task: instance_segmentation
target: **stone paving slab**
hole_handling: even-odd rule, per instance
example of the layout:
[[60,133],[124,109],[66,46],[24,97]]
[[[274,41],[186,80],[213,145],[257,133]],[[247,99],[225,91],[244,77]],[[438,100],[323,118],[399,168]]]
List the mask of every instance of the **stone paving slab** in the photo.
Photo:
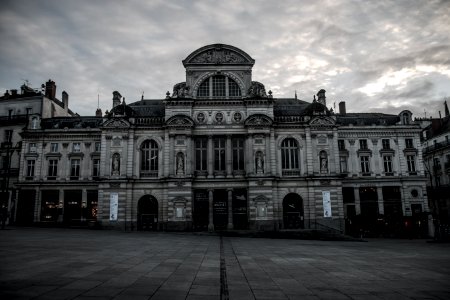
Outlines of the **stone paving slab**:
[[372,239],[367,242],[294,240],[248,238],[152,232],[128,232],[51,228],[12,228],[0,232],[0,299],[234,299],[424,299],[450,299],[450,244],[438,244],[428,243],[424,240],[400,240]]

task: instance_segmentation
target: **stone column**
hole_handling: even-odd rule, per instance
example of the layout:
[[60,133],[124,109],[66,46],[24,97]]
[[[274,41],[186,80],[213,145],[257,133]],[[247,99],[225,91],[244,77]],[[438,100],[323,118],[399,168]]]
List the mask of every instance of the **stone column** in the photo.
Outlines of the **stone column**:
[[164,144],[163,158],[164,162],[164,177],[168,177],[169,175],[169,147],[170,149],[169,133],[167,129],[165,133]]
[[334,163],[332,164],[330,169],[330,161],[328,167],[330,172],[333,173],[337,174],[340,173],[340,160],[339,156],[338,139],[338,133],[337,128],[334,128],[333,131],[333,152],[332,152],[330,152],[330,157],[331,159],[332,153],[334,154]]
[[231,135],[227,135],[226,138],[226,169],[227,177],[232,177],[232,146]]
[[307,169],[307,173],[308,175],[312,175],[314,171],[313,168],[313,163],[312,148],[312,144],[311,137],[310,128],[306,128],[306,138],[305,143],[306,155]]
[[266,145],[265,149],[265,153],[263,157],[264,159],[264,164],[263,169],[264,167],[264,173],[267,174],[274,175],[271,170],[271,162],[270,164],[271,159],[270,138],[270,134],[266,134],[265,137],[265,145]]
[[[81,211],[83,212],[84,208],[87,208],[87,192],[86,188],[84,188],[83,187],[82,192],[81,209],[82,207]],[[80,213],[82,214],[80,218],[81,218],[82,221],[85,221],[83,214],[84,213]]]
[[255,174],[253,167],[254,163],[253,162],[254,159],[253,154],[253,141],[252,136],[253,135],[249,134],[247,136],[246,161],[246,173],[249,174]]
[[234,189],[230,188],[228,190],[227,188],[228,196],[228,220],[227,229],[231,230],[234,228],[233,219],[233,213],[232,200],[232,196],[233,190]]
[[185,163],[186,176],[190,177],[191,175],[192,177],[192,158],[193,154],[192,141],[192,136],[188,135],[187,137],[186,135],[186,144]]
[[208,174],[208,178],[213,178],[214,167],[213,152],[213,136],[211,135],[208,136],[207,145],[207,159],[208,167],[207,165]]
[[209,191],[208,189],[209,201],[209,214],[208,231],[212,232],[213,230],[214,232],[214,228],[213,211],[213,191],[211,188]]
[[169,144],[170,142],[169,149],[169,175],[174,176],[175,172],[175,164],[176,166],[174,155],[174,137],[173,135],[169,135]]
[[356,215],[360,215],[361,214],[360,197],[359,191],[359,187],[354,187],[354,191],[355,205],[355,209]]
[[270,167],[272,176],[274,176],[277,174],[276,161],[276,154],[275,135],[274,130],[275,129],[271,128],[270,133],[270,138],[269,143],[270,141]]
[[384,200],[382,191],[382,187],[377,186],[378,204],[378,210],[379,214],[385,215],[384,214]]

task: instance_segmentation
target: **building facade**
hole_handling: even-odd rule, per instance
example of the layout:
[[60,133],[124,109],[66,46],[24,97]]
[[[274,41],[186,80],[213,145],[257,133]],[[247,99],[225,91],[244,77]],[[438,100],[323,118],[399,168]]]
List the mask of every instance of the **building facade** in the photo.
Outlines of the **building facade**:
[[433,214],[433,218],[436,231],[435,237],[448,238],[450,237],[450,155],[450,114],[445,101],[445,116],[442,118],[425,120],[429,125],[425,127],[422,134],[423,144],[423,153],[424,165],[428,181],[427,183],[429,203],[430,209]]
[[186,72],[186,81],[176,84],[163,100],[139,100],[127,105],[118,91],[113,93],[113,108],[104,117],[42,118],[38,128],[27,127],[23,134],[18,199],[34,222],[67,223],[92,221],[101,226],[129,230],[161,229],[170,230],[206,230],[247,229],[272,230],[296,228],[330,229],[352,233],[363,232],[392,234],[417,212],[428,213],[425,176],[421,157],[420,126],[413,123],[409,110],[396,115],[376,113],[346,113],[345,102],[340,103],[339,114],[326,107],[326,90],[320,90],[311,102],[290,98],[276,98],[262,83],[252,80],[252,69],[255,62],[247,53],[233,46],[216,44],[203,47],[191,53],[183,62]]
[[39,119],[60,116],[69,117],[75,115],[72,111],[68,109],[68,95],[64,90],[62,93],[62,100],[56,99],[56,83],[50,80],[38,90],[33,89],[26,84],[22,85],[19,92],[16,88],[4,93],[0,98],[0,135],[1,133],[0,156],[1,192],[1,205],[6,205],[13,219],[16,211],[16,184],[18,180],[22,145],[22,139],[21,134],[24,127],[37,128]]

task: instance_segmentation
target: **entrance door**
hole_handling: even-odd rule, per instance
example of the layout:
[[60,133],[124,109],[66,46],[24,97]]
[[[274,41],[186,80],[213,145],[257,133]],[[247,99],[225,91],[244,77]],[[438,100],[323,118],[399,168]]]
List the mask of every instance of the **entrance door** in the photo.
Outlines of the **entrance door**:
[[157,230],[158,224],[158,203],[155,197],[148,195],[144,195],[138,202],[138,213],[137,217],[138,225],[137,223],[138,230]]
[[236,189],[234,190],[233,191],[233,201],[232,205],[233,209],[233,221],[234,229],[247,229],[248,227],[247,204],[247,189]]
[[19,193],[19,197],[17,207],[17,211],[16,224],[21,225],[31,225],[34,220],[34,210],[36,194],[35,190],[20,190]]
[[81,205],[82,199],[82,190],[64,190],[64,222],[68,225],[77,225],[77,226],[81,223],[82,217],[82,209]]
[[228,208],[227,191],[225,190],[214,190],[213,213],[214,228],[217,230],[222,230],[226,229],[228,221]]
[[208,190],[195,190],[194,194],[193,217],[193,226],[194,230],[205,231],[208,229],[209,215],[209,205]]
[[283,221],[285,229],[295,229],[304,228],[303,204],[302,198],[296,194],[292,193],[287,195],[283,200]]

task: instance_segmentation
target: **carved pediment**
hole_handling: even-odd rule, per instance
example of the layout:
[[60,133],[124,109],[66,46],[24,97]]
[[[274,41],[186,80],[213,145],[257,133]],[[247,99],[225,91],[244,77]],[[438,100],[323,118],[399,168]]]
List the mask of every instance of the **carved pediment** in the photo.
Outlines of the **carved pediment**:
[[190,127],[194,126],[194,122],[190,117],[183,115],[177,115],[170,117],[166,122],[166,123],[168,126],[179,127]]
[[103,123],[103,127],[110,128],[128,128],[130,127],[130,123],[127,121],[123,119],[115,118],[107,120]]
[[183,62],[184,66],[191,64],[212,64],[216,65],[227,64],[253,65],[255,61],[245,52],[235,47],[229,45],[219,44],[212,44],[198,49],[190,54]]
[[312,119],[310,123],[311,126],[326,127],[333,126],[335,125],[335,121],[332,119],[328,117],[317,117],[313,119]]
[[263,127],[270,126],[273,124],[273,120],[269,117],[265,115],[259,114],[249,116],[246,120],[245,123],[246,126],[259,127]]

